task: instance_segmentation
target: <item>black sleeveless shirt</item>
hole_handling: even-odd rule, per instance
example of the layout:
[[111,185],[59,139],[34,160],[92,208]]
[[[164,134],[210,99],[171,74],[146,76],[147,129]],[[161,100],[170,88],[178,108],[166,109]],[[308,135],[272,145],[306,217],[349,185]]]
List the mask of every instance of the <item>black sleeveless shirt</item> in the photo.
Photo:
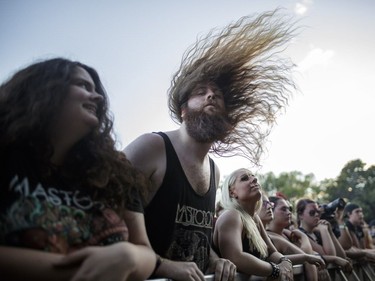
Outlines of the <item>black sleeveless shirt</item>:
[[195,192],[189,182],[182,168],[181,164],[170,140],[165,133],[158,132],[156,133],[163,137],[165,145],[167,161],[166,172],[162,184],[152,200],[145,209],[145,219],[147,232],[152,246],[156,253],[171,260],[180,261],[194,261],[203,273],[208,268],[212,237],[213,221],[215,206],[216,187],[215,180],[215,170],[213,161],[210,157],[210,184],[209,189],[205,195],[200,195]]

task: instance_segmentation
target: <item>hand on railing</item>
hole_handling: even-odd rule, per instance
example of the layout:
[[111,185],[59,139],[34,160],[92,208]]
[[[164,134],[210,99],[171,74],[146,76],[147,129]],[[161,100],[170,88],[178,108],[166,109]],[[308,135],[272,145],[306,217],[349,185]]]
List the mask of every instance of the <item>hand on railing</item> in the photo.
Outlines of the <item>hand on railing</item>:
[[215,279],[213,280],[218,281],[231,281],[235,279],[236,271],[236,267],[230,260],[221,258],[218,258],[211,264],[207,272],[214,273]]

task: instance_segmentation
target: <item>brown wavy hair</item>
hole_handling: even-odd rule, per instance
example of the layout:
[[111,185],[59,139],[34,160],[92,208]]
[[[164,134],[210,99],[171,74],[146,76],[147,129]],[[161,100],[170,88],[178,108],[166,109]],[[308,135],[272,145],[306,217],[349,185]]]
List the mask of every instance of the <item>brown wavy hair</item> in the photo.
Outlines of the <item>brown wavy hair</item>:
[[132,194],[135,189],[139,190],[141,194],[145,195],[148,189],[148,182],[139,171],[133,168],[122,152],[116,150],[114,137],[112,132],[113,124],[113,118],[108,109],[108,98],[96,70],[84,64],[63,58],[54,58],[35,63],[17,72],[7,81],[0,86],[0,161],[6,161],[6,156],[9,151],[23,151],[30,157],[42,179],[48,179],[54,168],[49,161],[54,149],[50,142],[50,130],[54,120],[59,113],[62,102],[67,96],[72,77],[77,67],[81,67],[87,71],[93,79],[97,93],[103,97],[103,101],[98,106],[97,115],[100,123],[94,130],[72,147],[67,156],[62,168],[63,175],[84,187],[93,188],[97,198],[106,202],[118,210],[123,210],[132,199]]
[[264,149],[264,141],[270,132],[278,113],[287,106],[292,90],[296,88],[291,76],[291,71],[295,65],[289,59],[280,57],[284,44],[293,38],[298,29],[292,21],[278,10],[263,13],[257,16],[246,16],[220,30],[214,29],[201,38],[185,52],[179,69],[174,75],[168,92],[170,116],[177,123],[182,123],[181,110],[185,105],[194,87],[199,83],[214,82],[223,92],[229,122],[233,128],[229,134],[222,140],[215,142],[211,148],[211,152],[221,156],[242,155],[258,165],[260,157]]

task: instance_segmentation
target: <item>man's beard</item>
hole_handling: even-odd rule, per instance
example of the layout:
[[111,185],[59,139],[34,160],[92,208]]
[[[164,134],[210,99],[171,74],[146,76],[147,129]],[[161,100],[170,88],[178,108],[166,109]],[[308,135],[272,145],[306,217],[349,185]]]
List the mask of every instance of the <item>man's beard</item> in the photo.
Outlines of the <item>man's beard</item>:
[[231,127],[226,117],[222,114],[208,114],[203,110],[192,110],[187,108],[186,111],[184,121],[185,122],[188,134],[198,142],[203,143],[210,143],[218,141],[223,141],[225,137],[230,133]]

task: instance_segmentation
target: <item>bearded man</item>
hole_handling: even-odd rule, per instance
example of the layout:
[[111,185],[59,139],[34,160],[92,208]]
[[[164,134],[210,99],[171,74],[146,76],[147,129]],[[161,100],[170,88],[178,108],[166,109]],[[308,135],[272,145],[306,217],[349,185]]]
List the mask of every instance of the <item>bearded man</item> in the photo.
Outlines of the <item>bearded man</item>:
[[147,232],[153,249],[161,256],[155,270],[155,276],[179,280],[204,280],[204,274],[215,273],[215,280],[234,280],[236,269],[232,262],[219,258],[211,248],[211,242],[216,192],[220,177],[219,169],[209,156],[209,152],[219,155],[243,155],[256,165],[263,150],[263,142],[269,131],[266,125],[272,125],[279,110],[286,106],[293,83],[289,76],[293,64],[289,61],[276,56],[278,48],[292,38],[293,26],[285,18],[278,15],[278,10],[261,14],[255,18],[244,17],[216,33],[212,31],[205,37],[200,39],[184,56],[179,70],[174,76],[169,93],[169,108],[172,118],[181,126],[174,131],[143,134],[127,146],[124,151],[128,159],[151,180],[152,195],[145,208],[145,220]]

